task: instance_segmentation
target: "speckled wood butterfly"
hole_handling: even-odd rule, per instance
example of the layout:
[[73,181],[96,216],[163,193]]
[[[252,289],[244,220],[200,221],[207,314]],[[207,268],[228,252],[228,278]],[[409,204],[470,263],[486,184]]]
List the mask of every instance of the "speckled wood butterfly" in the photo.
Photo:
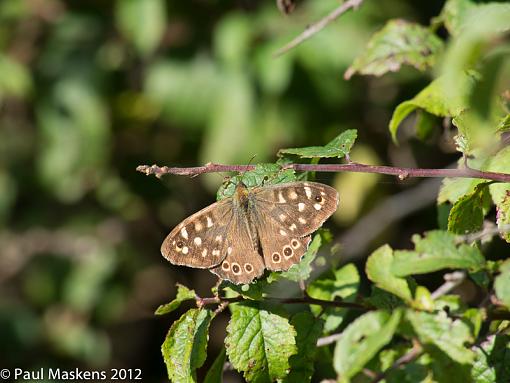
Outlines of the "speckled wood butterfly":
[[310,182],[296,182],[251,188],[239,181],[232,197],[223,199],[199,211],[186,219],[173,229],[163,242],[161,249],[163,256],[173,264],[199,268],[206,268],[223,279],[229,280],[236,284],[249,283],[263,274],[264,270],[281,271],[287,270],[294,264],[298,263],[304,254],[311,239],[310,234],[317,230],[337,209],[338,201],[338,193],[334,188],[320,183]]

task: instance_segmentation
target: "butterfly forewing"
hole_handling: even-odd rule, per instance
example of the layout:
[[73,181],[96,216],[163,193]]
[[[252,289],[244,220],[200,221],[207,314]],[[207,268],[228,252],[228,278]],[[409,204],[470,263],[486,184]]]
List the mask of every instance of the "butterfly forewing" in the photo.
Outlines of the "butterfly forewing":
[[232,198],[227,198],[211,205],[194,214],[186,219],[177,226],[172,231],[165,239],[161,247],[161,254],[173,264],[188,266],[198,268],[209,268],[217,265],[226,257],[228,246],[227,235],[231,230],[234,216],[232,206]]
[[256,210],[264,212],[279,228],[275,235],[281,230],[289,231],[293,236],[305,236],[310,234],[317,230],[336,210],[338,205],[338,193],[334,188],[320,183],[310,182],[295,182],[290,183],[258,188],[253,191],[254,198],[256,205]]
[[267,268],[275,271],[286,270],[294,264],[299,262],[306,250],[311,239],[309,235],[318,229],[336,210],[338,203],[338,194],[336,190],[326,185],[312,182],[296,182],[294,183],[284,184],[256,189],[253,192],[255,202],[252,214],[256,223],[265,263]]

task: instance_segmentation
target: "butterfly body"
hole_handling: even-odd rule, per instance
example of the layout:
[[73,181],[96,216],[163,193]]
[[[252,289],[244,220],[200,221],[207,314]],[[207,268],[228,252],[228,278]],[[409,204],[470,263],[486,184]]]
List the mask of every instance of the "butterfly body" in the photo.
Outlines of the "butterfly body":
[[220,277],[236,283],[249,283],[263,274],[265,269],[276,271],[286,270],[294,264],[298,263],[305,252],[311,239],[310,235],[336,210],[338,203],[338,194],[335,189],[323,184],[311,182],[298,182],[250,188],[239,182],[232,197],[226,198],[207,207],[187,218],[170,233],[162,244],[161,252],[171,263],[199,268],[207,268]]

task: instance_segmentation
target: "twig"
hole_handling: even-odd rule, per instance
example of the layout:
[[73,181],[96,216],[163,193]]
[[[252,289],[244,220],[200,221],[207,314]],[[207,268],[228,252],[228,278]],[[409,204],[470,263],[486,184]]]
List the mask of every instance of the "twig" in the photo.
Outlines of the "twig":
[[350,9],[354,9],[360,6],[363,0],[348,0],[342,4],[316,23],[310,25],[299,35],[287,44],[274,53],[274,57],[277,57],[283,54],[292,49],[317,33],[325,27],[330,23],[346,12]]
[[[401,180],[410,177],[470,178],[475,178],[484,179],[502,182],[510,182],[510,174],[494,172],[484,171],[468,168],[451,169],[447,168],[440,169],[410,168],[368,165],[356,163],[350,163],[348,164],[289,164],[282,167],[282,169],[292,169],[296,171],[337,172],[342,172],[346,171],[364,173],[375,173],[398,176]],[[143,165],[138,166],[136,170],[147,175],[155,175],[159,178],[165,174],[169,174],[193,176],[200,174],[216,172],[241,172],[255,169],[255,165],[226,165],[209,163],[203,166],[183,168],[152,165],[153,166]]]
[[328,336],[319,338],[317,341],[317,347],[320,347],[328,345],[334,343],[340,338],[342,334],[341,333],[337,333]]
[[502,226],[497,226],[490,222],[484,226],[484,227],[481,231],[464,235],[460,235],[457,237],[459,242],[464,242],[471,243],[480,240],[485,240],[492,237],[496,235],[510,232],[510,224],[500,225]]
[[448,293],[462,283],[465,279],[467,275],[465,271],[457,271],[450,273],[444,274],[445,283],[440,286],[431,294],[431,298],[435,299]]
[[[336,307],[356,309],[366,311],[373,309],[367,306],[351,302],[339,301],[332,301],[317,299],[307,296],[303,296],[305,297],[292,298],[265,297],[263,300],[277,302],[281,304],[311,304],[326,307]],[[232,298],[215,296],[213,297],[196,297],[197,306],[201,307],[209,305],[229,303],[248,302],[252,301],[241,296],[233,297]]]

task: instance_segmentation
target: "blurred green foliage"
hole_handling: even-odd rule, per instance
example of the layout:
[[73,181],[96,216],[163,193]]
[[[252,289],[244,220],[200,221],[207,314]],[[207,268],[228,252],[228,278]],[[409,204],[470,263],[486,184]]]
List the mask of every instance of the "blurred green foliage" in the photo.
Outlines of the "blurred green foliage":
[[[170,176],[160,182],[143,177],[133,169],[140,164],[194,165],[208,162],[245,163],[255,154],[256,162],[273,161],[279,148],[322,145],[349,128],[358,129],[358,141],[371,148],[374,161],[401,166],[440,167],[456,161],[455,146],[470,155],[479,148],[471,126],[485,124],[489,137],[509,129],[501,112],[509,104],[508,97],[493,101],[508,85],[508,44],[491,51],[493,38],[510,20],[502,4],[487,5],[483,17],[472,23],[468,17],[473,8],[485,5],[451,0],[441,13],[443,2],[366,1],[358,11],[349,13],[294,50],[275,60],[274,51],[338,4],[331,0],[302,0],[293,15],[281,15],[273,1],[210,1],[118,0],[113,2],[58,0],[2,0],[0,7],[0,367],[32,369],[50,367],[93,369],[111,367],[142,368],[144,381],[165,379],[166,371],[160,355],[160,344],[177,314],[154,318],[154,308],[175,296],[175,281],[185,282],[199,292],[208,291],[214,280],[210,273],[169,266],[160,255],[159,246],[166,233],[184,217],[211,202],[223,178],[219,174],[192,180]],[[454,121],[461,134],[454,142],[435,117],[449,115],[430,110],[420,97],[426,91],[433,97],[436,80],[419,93],[431,81],[430,62],[413,64],[424,72],[408,67],[383,77],[354,77],[348,82],[342,77],[356,57],[360,57],[373,33],[382,30],[390,18],[402,18],[425,26],[436,15],[435,23],[443,22],[448,33],[459,37],[447,46],[439,64],[434,61],[434,70],[443,75],[449,99],[464,100],[477,108]],[[385,181],[360,194],[364,179],[336,175],[335,183],[346,188],[339,193],[359,195],[350,223],[390,195],[414,184]],[[432,206],[389,226],[372,249],[383,242],[407,245],[411,234],[435,227],[436,209]],[[420,111],[426,123],[415,126],[395,111],[393,134],[399,133],[400,147],[394,147],[387,129],[394,108],[403,102]],[[458,68],[471,69],[476,62],[481,76],[488,79],[467,95]],[[223,348],[223,333],[212,325],[206,367]],[[477,185],[463,183],[461,194],[455,186],[444,200],[452,203]],[[440,53],[441,44],[420,26],[419,33]],[[488,164],[487,169],[504,171],[508,155]],[[493,201],[505,191],[491,184]],[[344,222],[338,221],[332,232],[338,236]],[[499,281],[497,291],[506,291],[507,285]],[[425,142],[414,139],[414,129]]]

